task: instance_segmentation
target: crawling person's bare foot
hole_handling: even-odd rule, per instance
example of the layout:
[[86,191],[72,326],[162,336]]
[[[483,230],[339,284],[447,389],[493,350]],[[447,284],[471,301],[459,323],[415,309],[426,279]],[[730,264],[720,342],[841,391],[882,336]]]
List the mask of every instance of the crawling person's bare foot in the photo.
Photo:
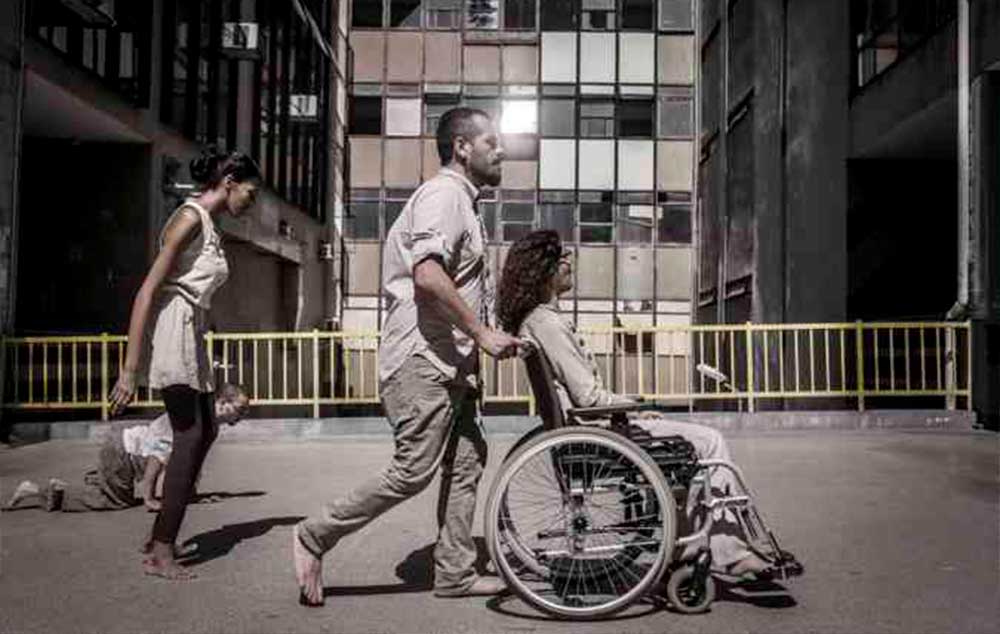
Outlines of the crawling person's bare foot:
[[43,497],[40,487],[36,483],[25,480],[18,485],[6,505],[6,508],[13,509],[23,502],[35,498],[36,503],[41,501]]
[[322,560],[316,557],[303,546],[299,537],[299,526],[294,526],[292,532],[292,551],[296,578],[299,589],[299,604],[308,607],[318,607],[324,604],[322,576]]
[[142,562],[144,572],[148,575],[161,577],[170,580],[188,580],[195,579],[197,575],[177,564],[174,558],[174,545],[153,541],[151,552]]

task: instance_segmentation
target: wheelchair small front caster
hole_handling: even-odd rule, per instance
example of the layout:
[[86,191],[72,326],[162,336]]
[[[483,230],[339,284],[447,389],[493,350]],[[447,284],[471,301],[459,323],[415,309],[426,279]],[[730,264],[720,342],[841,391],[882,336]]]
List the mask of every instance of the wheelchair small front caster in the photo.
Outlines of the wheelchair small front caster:
[[670,575],[666,588],[667,597],[673,608],[682,613],[689,614],[695,614],[707,611],[710,605],[715,599],[716,589],[714,580],[709,574],[700,579],[693,564],[687,564],[678,568]]

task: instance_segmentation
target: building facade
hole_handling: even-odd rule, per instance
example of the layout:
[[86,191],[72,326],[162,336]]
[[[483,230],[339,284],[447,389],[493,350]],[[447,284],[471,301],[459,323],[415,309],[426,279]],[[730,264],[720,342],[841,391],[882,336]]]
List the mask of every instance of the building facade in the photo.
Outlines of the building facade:
[[692,0],[354,0],[351,4],[350,42],[353,55],[349,102],[348,205],[341,220],[348,254],[343,324],[348,328],[377,329],[382,316],[379,281],[382,241],[412,191],[440,168],[433,138],[439,116],[449,108],[462,105],[484,109],[497,121],[507,155],[501,187],[486,193],[479,203],[489,233],[492,264],[500,271],[508,244],[536,228],[554,228],[577,254],[575,291],[562,303],[580,326],[689,323],[691,290],[692,193],[694,186],[694,21]]
[[[876,321],[972,319],[972,403],[982,419],[994,427],[1000,414],[1000,296],[997,289],[997,73],[1000,69],[1000,4],[965,0],[855,0],[848,2],[765,0],[706,0],[699,3],[700,95],[699,219],[695,319],[698,323]],[[757,359],[757,365],[774,363],[774,359]]]
[[13,229],[2,238],[16,252],[4,262],[12,282],[5,296],[8,318],[6,333],[30,334],[119,333],[126,331],[131,302],[156,251],[159,232],[167,216],[193,187],[186,166],[204,147],[247,152],[259,162],[265,178],[258,206],[246,217],[218,219],[232,270],[230,282],[218,293],[212,326],[219,330],[291,330],[326,326],[337,318],[337,247],[340,242],[332,220],[343,205],[344,125],[346,118],[347,6],[327,0],[34,0],[4,4],[19,20],[3,22],[13,32],[5,72],[18,78],[19,88],[4,85],[3,98],[16,100],[17,127],[4,124],[18,146],[11,154],[17,178],[0,181],[4,200],[13,200]]

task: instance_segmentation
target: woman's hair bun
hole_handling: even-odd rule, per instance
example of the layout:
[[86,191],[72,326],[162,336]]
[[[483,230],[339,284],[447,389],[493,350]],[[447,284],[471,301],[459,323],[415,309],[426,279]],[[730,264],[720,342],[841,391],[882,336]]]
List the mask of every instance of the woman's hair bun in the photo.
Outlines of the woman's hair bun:
[[197,183],[203,185],[212,183],[217,177],[217,172],[220,164],[225,156],[219,153],[214,146],[203,150],[199,156],[193,159],[190,163],[189,168],[192,179]]

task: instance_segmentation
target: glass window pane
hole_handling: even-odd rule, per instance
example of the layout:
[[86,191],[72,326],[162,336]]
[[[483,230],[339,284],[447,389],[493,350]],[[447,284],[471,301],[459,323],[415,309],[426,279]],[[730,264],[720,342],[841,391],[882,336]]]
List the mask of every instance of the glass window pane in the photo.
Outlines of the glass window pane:
[[458,105],[458,100],[457,96],[451,95],[445,95],[425,94],[425,118],[424,133],[427,135],[435,135],[437,130],[437,126],[441,116],[448,110]]
[[394,136],[419,136],[421,132],[421,101],[417,99],[386,99],[386,134]]
[[617,243],[651,243],[653,234],[653,216],[655,207],[648,205],[622,205],[618,207],[617,228]]
[[591,138],[614,138],[614,121],[615,105],[613,101],[601,101],[581,101],[579,114],[580,120],[580,136]]
[[427,33],[424,37],[424,58],[426,65],[424,72],[424,80],[434,82],[458,82],[461,78],[461,48],[460,33]]
[[677,243],[690,244],[692,239],[691,216],[691,205],[662,205],[659,209],[659,216],[657,226],[657,241],[664,243]]
[[511,223],[505,223],[503,226],[503,233],[502,240],[508,242],[514,242],[526,236],[533,231],[533,224]]
[[647,141],[631,140],[619,140],[618,145],[618,190],[649,192],[653,191],[654,169],[654,144],[652,140]]
[[620,53],[618,82],[625,84],[653,84],[655,80],[656,46],[656,36],[652,33],[620,33],[619,37]]
[[623,137],[636,137],[651,138],[653,134],[653,119],[654,107],[653,100],[624,100],[619,102],[617,110],[618,136]]
[[575,0],[544,0],[541,4],[541,25],[543,30],[573,30],[577,29],[578,13],[577,8],[579,3]]
[[691,0],[659,0],[659,8],[660,12],[659,23],[660,30],[693,30],[693,13]]
[[390,13],[389,18],[391,27],[414,28],[420,28],[421,24],[421,0],[391,0],[390,5]]
[[502,133],[536,133],[538,128],[537,100],[504,100],[500,128]]
[[621,27],[625,29],[637,29],[652,30],[654,22],[654,4],[653,0],[622,0],[622,8]]
[[384,49],[384,32],[362,31],[353,31],[350,40],[353,51],[351,58],[352,66],[352,82],[383,82],[383,68],[385,60]]
[[525,134],[506,135],[502,135],[501,144],[504,151],[505,159],[513,161],[534,160],[539,157],[538,139],[535,135]]
[[540,143],[540,187],[550,189],[573,189],[576,184],[576,142],[572,140],[550,139],[542,139]]
[[541,53],[542,67],[542,81],[546,83],[572,83],[577,81],[576,65],[577,33],[554,33],[542,33],[542,49]]
[[574,137],[576,132],[576,123],[575,100],[569,99],[543,99],[541,103],[541,111],[540,132],[542,136],[557,137]]
[[499,25],[499,0],[466,0],[466,24],[467,28],[476,29],[497,29]]
[[579,169],[579,185],[581,189],[610,190],[615,189],[615,142],[611,140],[581,140],[579,144],[580,148]]
[[581,33],[580,38],[580,83],[602,83],[611,84],[615,82],[617,46],[615,34],[610,33]]
[[532,223],[534,220],[534,203],[518,203],[504,202],[502,209],[502,218],[504,222],[511,221]]
[[382,27],[382,0],[353,0],[352,5],[352,27],[371,27],[378,28]]
[[659,117],[658,136],[662,138],[669,137],[690,137],[693,129],[692,114],[692,101],[688,98],[661,97],[659,99]]
[[376,135],[381,134],[381,97],[357,96],[351,96],[349,112],[349,134],[363,134]]
[[610,203],[581,203],[580,208],[580,223],[610,223],[612,220],[612,207]]
[[535,0],[505,0],[504,25],[505,29],[535,29]]
[[543,229],[551,229],[557,231],[564,242],[574,242],[574,204],[544,204],[540,206],[540,213],[539,226]]
[[612,240],[612,227],[609,225],[605,226],[601,225],[580,225],[580,243],[610,243]]
[[500,80],[500,46],[474,45],[468,45],[463,48],[464,64],[464,82],[497,84]]
[[406,203],[403,201],[389,201],[385,203],[384,214],[384,229],[385,235],[387,235],[400,214]]
[[582,0],[582,29],[605,30],[611,30],[615,28],[615,6],[616,0]]
[[426,8],[427,19],[426,23],[428,28],[455,29],[460,28],[461,0],[424,0],[424,4]]
[[385,184],[390,187],[407,187],[419,184],[421,172],[419,157],[422,143],[418,139],[396,138],[389,138],[384,140],[384,176]]
[[379,225],[378,220],[379,204],[375,202],[356,203],[348,204],[348,212],[346,226],[348,237],[354,239],[377,239],[379,235]]
[[498,203],[478,202],[478,210],[482,217],[488,238],[491,241],[496,239],[496,233],[495,228]]
[[[658,83],[663,84],[687,85],[694,83],[694,60],[695,50],[693,36],[681,35],[664,35],[658,37]],[[705,58],[703,62],[706,72],[713,71],[720,66],[712,66],[712,54],[718,58],[720,47],[716,44],[709,47],[704,54]]]
[[690,191],[693,187],[693,141],[659,141],[657,151],[657,188],[666,191]]
[[[508,84],[535,84],[538,79],[538,46],[504,46],[502,54],[503,76],[503,83]],[[530,86],[534,94],[535,86]]]
[[495,98],[466,98],[464,104],[468,107],[482,110],[488,114],[493,121],[496,121],[498,117],[500,107],[499,100]]

